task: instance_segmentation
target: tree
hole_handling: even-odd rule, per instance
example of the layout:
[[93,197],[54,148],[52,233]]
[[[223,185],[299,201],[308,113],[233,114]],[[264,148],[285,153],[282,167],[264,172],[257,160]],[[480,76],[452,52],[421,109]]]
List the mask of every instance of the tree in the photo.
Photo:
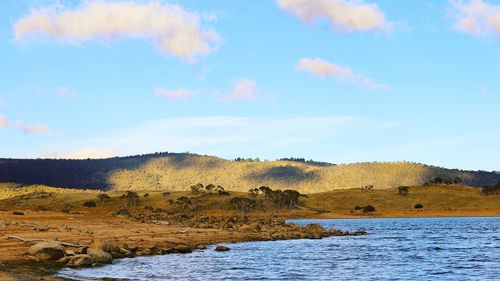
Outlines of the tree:
[[135,207],[137,204],[139,197],[137,193],[136,192],[128,191],[120,197],[123,201],[124,200],[126,207]]
[[255,205],[252,201],[251,199],[242,197],[233,197],[235,198],[231,199],[230,204],[234,206],[235,208],[239,209],[244,213],[248,212],[251,209],[255,207]]
[[184,196],[177,198],[176,203],[183,205],[182,206],[182,211],[183,211],[187,208],[189,208],[192,212],[194,209],[191,199],[187,197]]
[[212,193],[212,191],[215,191],[216,187],[214,184],[209,184],[205,186],[205,189],[208,193]]
[[398,191],[399,195],[403,196],[407,196],[409,193],[409,187],[407,186],[400,186],[399,188],[398,186]]
[[100,194],[97,197],[99,201],[99,204],[102,206],[104,206],[106,203],[111,201],[111,197],[108,195],[104,193]]

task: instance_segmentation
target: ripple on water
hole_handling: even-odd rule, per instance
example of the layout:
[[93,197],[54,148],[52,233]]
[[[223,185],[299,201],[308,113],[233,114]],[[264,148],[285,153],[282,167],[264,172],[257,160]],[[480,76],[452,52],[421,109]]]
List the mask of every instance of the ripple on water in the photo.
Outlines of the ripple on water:
[[462,280],[498,280],[500,273],[499,217],[491,218],[426,218],[404,219],[306,220],[293,222],[303,224],[315,222],[330,227],[347,230],[365,229],[370,235],[350,237],[333,237],[320,240],[299,240],[239,243],[231,245],[231,252],[216,252],[211,248],[185,255],[175,254],[160,256],[118,260],[114,264],[90,269],[64,269],[59,272],[58,276],[80,280],[98,280],[102,278],[116,278],[115,280],[243,280]]

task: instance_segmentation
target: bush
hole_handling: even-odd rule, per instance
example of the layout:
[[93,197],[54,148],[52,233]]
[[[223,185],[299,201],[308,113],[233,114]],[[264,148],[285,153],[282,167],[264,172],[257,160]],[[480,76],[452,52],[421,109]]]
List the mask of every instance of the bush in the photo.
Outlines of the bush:
[[368,185],[363,187],[360,189],[364,192],[371,192],[373,188],[373,185]]
[[419,203],[415,204],[414,208],[417,209],[422,209],[423,207],[423,205]]
[[84,207],[92,208],[97,206],[96,202],[92,200],[87,200],[89,201],[85,201],[83,204]]
[[398,191],[399,195],[403,196],[407,196],[409,193],[409,187],[407,186],[400,186],[399,188],[398,186]]
[[499,183],[494,186],[487,186],[482,188],[482,193],[489,196],[496,195],[500,195],[500,183]]
[[366,205],[368,206],[364,206],[362,210],[363,210],[364,213],[374,212],[376,211],[375,207],[374,207],[371,205]]

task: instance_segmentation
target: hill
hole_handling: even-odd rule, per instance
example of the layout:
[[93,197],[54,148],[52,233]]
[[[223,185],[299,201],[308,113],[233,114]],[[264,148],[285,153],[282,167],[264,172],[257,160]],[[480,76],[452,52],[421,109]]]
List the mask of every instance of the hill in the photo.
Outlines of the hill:
[[480,186],[493,185],[500,182],[500,172],[466,171],[455,169],[448,169],[421,164],[405,162],[381,163],[362,163],[335,165],[318,164],[307,161],[273,161],[269,162],[251,161],[232,161],[211,156],[183,153],[158,153],[153,154],[96,160],[9,159],[0,159],[0,182],[7,182],[23,184],[40,184],[58,187],[111,190],[187,190],[195,183],[222,185],[226,190],[246,191],[251,188],[267,185],[277,189],[295,189],[305,193],[327,192],[332,190],[356,188],[372,184],[375,189],[388,189],[403,185],[414,186],[421,185],[438,177],[445,179],[461,178],[463,184],[471,186]]

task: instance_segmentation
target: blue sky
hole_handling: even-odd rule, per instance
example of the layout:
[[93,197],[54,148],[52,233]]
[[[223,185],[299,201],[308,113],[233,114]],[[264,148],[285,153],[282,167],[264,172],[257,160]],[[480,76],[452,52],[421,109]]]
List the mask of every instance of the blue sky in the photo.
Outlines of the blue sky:
[[145,1],[64,1],[21,0],[0,2],[0,157],[32,158],[45,157],[65,158],[100,157],[146,153],[157,151],[190,152],[214,155],[226,158],[249,157],[274,160],[283,157],[302,157],[337,163],[372,161],[411,161],[464,169],[500,170],[500,126],[497,107],[500,103],[500,1],[419,1],[277,0],[230,1],[214,0]]

